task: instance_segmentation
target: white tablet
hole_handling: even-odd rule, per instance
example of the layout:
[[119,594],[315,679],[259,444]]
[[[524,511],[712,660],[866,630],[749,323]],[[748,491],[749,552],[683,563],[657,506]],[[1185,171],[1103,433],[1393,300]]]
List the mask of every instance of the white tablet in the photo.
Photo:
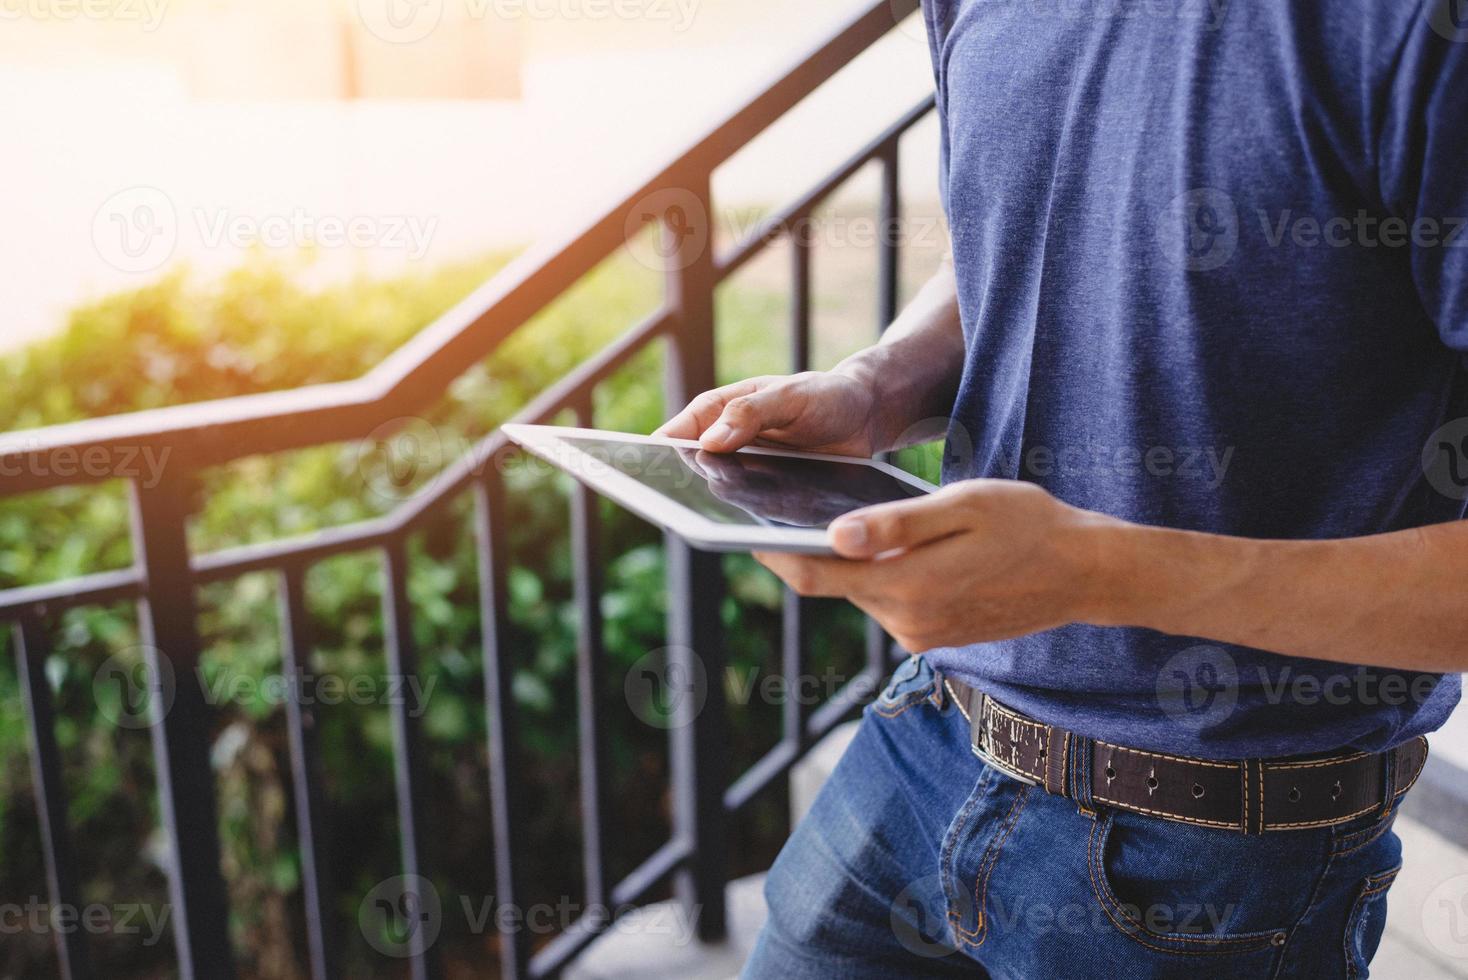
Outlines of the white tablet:
[[884,462],[751,446],[733,453],[708,453],[691,441],[573,428],[508,424],[502,429],[510,440],[645,519],[705,550],[736,552],[762,550],[831,554],[826,528],[838,516],[869,505],[915,497],[937,488]]

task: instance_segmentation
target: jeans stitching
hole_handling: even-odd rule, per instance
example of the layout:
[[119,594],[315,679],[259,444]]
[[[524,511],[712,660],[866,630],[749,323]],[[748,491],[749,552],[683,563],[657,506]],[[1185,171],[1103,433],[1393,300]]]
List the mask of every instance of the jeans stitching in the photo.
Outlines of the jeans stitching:
[[1263,830],[1287,830],[1338,825],[1371,812],[1379,808],[1380,804],[1374,803],[1367,807],[1349,814],[1317,821],[1272,823],[1265,826]]
[[974,948],[980,947],[987,938],[987,919],[984,912],[987,900],[987,887],[996,866],[1005,842],[1013,832],[1031,796],[1031,787],[1025,786],[1018,792],[1024,801],[1020,806],[997,848],[996,848],[982,879],[982,895],[979,894],[979,883],[976,879],[975,889],[978,905],[977,910],[978,924],[983,934]]
[[906,712],[916,705],[929,698],[931,691],[926,688],[910,692],[900,700],[893,703],[885,709],[880,701],[872,703],[874,712],[886,718],[895,718]]
[[1220,821],[1212,821],[1173,814],[1126,803],[1101,796],[1093,796],[1094,801],[1110,805],[1122,809],[1168,820],[1219,829],[1238,830],[1240,825],[1236,822],[1228,823]]
[[1354,844],[1347,849],[1335,851],[1333,856],[1345,856],[1354,853],[1378,840],[1386,833],[1391,830],[1394,823],[1394,814],[1384,818],[1379,825],[1357,833],[1365,833],[1370,832],[1371,836],[1366,839]]
[[1351,946],[1352,937],[1357,927],[1363,904],[1369,899],[1388,890],[1401,870],[1400,865],[1395,868],[1366,878],[1363,889],[1359,892],[1346,921],[1346,927],[1342,937],[1342,946],[1347,972],[1347,980],[1354,980],[1359,974]]
[[[1305,908],[1290,927],[1288,931],[1285,946],[1288,947],[1289,941],[1305,922],[1322,895],[1332,867],[1337,856],[1333,850],[1327,850],[1323,867],[1316,879],[1315,886],[1311,892],[1310,899]],[[1278,976],[1284,966],[1285,960],[1282,949],[1281,954],[1276,963],[1272,976]]]
[[[960,810],[946,834],[940,853],[940,883],[947,898],[949,891],[949,881],[956,883],[956,876],[953,871],[953,864],[959,841],[967,830],[974,812],[987,794],[992,772],[988,767],[984,767],[968,799]],[[955,914],[950,907],[947,916],[950,921],[954,920]],[[962,894],[955,886],[953,894]]]
[[[1097,836],[1101,821],[1093,822],[1088,850],[1088,868],[1094,893],[1107,917],[1122,934],[1148,948],[1169,954],[1198,956],[1203,955],[1240,954],[1263,950],[1272,944],[1272,937],[1282,930],[1263,930],[1257,934],[1233,937],[1204,937],[1162,936],[1147,930],[1141,922],[1134,923],[1120,908],[1120,904],[1102,879],[1098,877],[1098,869],[1104,874],[1103,856],[1097,849]],[[1172,943],[1176,942],[1205,944],[1214,948],[1175,949],[1156,945],[1143,937],[1161,942]],[[1127,926],[1117,919],[1119,913],[1132,925]]]
[[1023,786],[1017,795],[1002,823],[989,843],[981,860],[974,887],[976,923],[975,929],[971,932],[963,928],[951,910],[950,914],[955,932],[964,939],[965,944],[976,948],[983,943],[982,937],[977,944],[967,941],[986,933],[983,903],[986,899],[987,881],[1003,847],[1029,799],[1028,786]]

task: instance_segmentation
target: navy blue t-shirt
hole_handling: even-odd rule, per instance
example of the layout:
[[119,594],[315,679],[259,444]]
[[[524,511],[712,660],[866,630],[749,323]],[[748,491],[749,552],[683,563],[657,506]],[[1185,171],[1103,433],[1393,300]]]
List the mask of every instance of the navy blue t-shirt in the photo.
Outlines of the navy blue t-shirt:
[[[925,0],[943,141],[943,195],[949,217],[967,354],[947,450],[945,480],[996,476],[1034,481],[1067,503],[1144,524],[1259,538],[1349,538],[1464,518],[1468,485],[1468,0]],[[1285,755],[1349,747],[1378,751],[1439,727],[1459,698],[1461,678],[1350,667],[1150,631],[1071,626],[1009,641],[932,652],[929,660],[1023,711],[1087,735],[1142,747],[1219,758]]]

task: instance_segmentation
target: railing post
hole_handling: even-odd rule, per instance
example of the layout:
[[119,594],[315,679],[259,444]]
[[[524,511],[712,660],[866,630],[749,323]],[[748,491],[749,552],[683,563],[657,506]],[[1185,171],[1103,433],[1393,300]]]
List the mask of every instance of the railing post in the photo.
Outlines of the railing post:
[[[786,700],[782,708],[782,737],[797,752],[803,752],[809,741],[805,727],[811,711],[802,699],[803,687],[801,681],[810,632],[810,621],[815,602],[786,587],[784,591],[782,626],[782,672],[786,687]],[[791,251],[791,303],[790,310],[791,370],[797,374],[809,370],[811,361],[812,245],[808,230],[802,226],[793,229],[789,240]]]
[[[670,756],[674,834],[688,845],[691,857],[675,878],[675,890],[688,921],[696,922],[699,939],[715,942],[726,935],[727,820],[722,797],[728,784],[727,723],[723,682],[724,662],[720,613],[724,587],[720,556],[695,549],[671,535],[667,536],[668,658],[669,679],[703,677],[706,682],[702,697],[677,697],[670,724]],[[712,207],[708,173],[699,173],[687,180],[688,206],[669,209],[663,216],[664,254],[668,259],[668,295],[677,320],[667,365],[667,408],[674,412],[698,393],[715,386],[714,286],[715,276]]]
[[[879,337],[897,316],[899,301],[901,199],[898,137],[893,137],[878,154],[881,185],[878,220],[878,288],[876,318]],[[887,675],[895,646],[878,622],[868,616],[866,624],[866,650],[867,670],[874,675],[878,684]]]
[[902,234],[899,152],[898,137],[893,137],[878,156],[881,172],[881,192],[879,208],[878,268],[878,331],[883,332],[897,316],[899,301],[900,249]]
[[[415,882],[426,878],[426,830],[424,822],[426,795],[422,790],[427,777],[419,716],[425,706],[408,703],[406,692],[415,688],[405,682],[418,675],[418,655],[412,628],[412,610],[409,598],[407,542],[399,538],[384,548],[384,635],[388,670],[392,680],[404,693],[390,706],[394,751],[396,792],[402,873],[406,881]],[[414,928],[408,941],[410,975],[415,980],[433,980],[442,974],[438,949],[426,940],[425,930]]]
[[[51,647],[38,619],[28,614],[13,626],[13,642],[19,682],[30,723],[32,740],[31,765],[49,893],[53,917],[63,909],[76,916],[81,908],[68,825],[67,800],[60,755],[55,736],[55,717],[49,682],[45,673],[45,662]],[[66,980],[85,980],[93,975],[88,954],[88,937],[83,929],[56,929],[56,947],[61,976]]]
[[515,746],[514,662],[509,648],[508,547],[505,519],[504,457],[492,459],[485,477],[474,486],[476,543],[478,553],[489,782],[494,847],[501,976],[506,980],[518,980],[529,975],[530,938],[517,916],[522,895],[517,862],[520,852],[522,793],[518,753]]
[[[608,739],[604,737],[602,705],[605,674],[605,655],[601,609],[602,583],[599,507],[599,497],[578,480],[571,487],[571,539],[575,601],[578,617],[577,658],[577,696],[579,780],[583,839],[583,866],[587,906],[599,922],[610,905],[610,882],[606,881],[607,855],[605,823],[607,808]],[[591,396],[576,406],[577,425],[592,428],[595,419]]]
[[151,729],[162,820],[170,851],[169,890],[180,977],[185,978],[233,978],[235,973],[229,940],[227,898],[221,870],[214,772],[211,764],[212,714],[198,670],[200,650],[193,579],[187,542],[187,522],[191,509],[192,474],[170,473],[158,485],[148,488],[132,483],[132,528],[135,553],[146,580],[146,594],[138,609],[142,641],[148,650],[148,666],[156,690],[168,690],[159,680],[172,673],[172,702],[154,703],[162,718],[155,716]]
[[308,611],[305,602],[305,569],[293,563],[282,570],[278,586],[278,605],[282,631],[282,673],[290,680],[286,705],[287,731],[307,933],[308,956],[312,975],[317,980],[330,980],[338,975],[336,948],[337,940],[333,914],[334,880],[326,853],[326,820],[318,741],[315,684],[310,665],[312,645]]

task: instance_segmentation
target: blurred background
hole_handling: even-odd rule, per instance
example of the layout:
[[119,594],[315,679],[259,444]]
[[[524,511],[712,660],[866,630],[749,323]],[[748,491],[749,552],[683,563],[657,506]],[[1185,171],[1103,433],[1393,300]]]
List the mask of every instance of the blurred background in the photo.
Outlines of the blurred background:
[[[796,6],[761,0],[14,0],[0,7],[0,307],[0,432],[359,376],[524,251],[561,240],[704,134],[863,5],[844,1]],[[612,257],[484,363],[474,365],[398,440],[329,446],[243,460],[205,472],[189,534],[195,553],[297,535],[382,514],[425,485],[465,447],[657,306],[663,277],[631,247]],[[83,899],[121,919],[90,937],[98,975],[122,978],[174,975],[162,837],[148,734],[98,672],[142,664],[135,607],[122,603],[65,611],[46,623],[57,647],[48,661]],[[277,618],[274,577],[261,574],[200,590],[205,671],[219,714],[212,742],[233,938],[242,976],[306,976],[300,868],[291,811]],[[494,894],[476,577],[468,508],[456,506],[413,540],[411,590],[425,686],[429,864],[439,893],[487,905]],[[516,474],[510,591],[528,787],[527,902],[555,903],[580,891],[573,701],[575,626],[563,487],[534,474]],[[715,174],[716,233],[727,244],[816,181],[932,88],[927,50],[916,18],[888,36]],[[665,642],[661,538],[623,512],[603,509],[612,782],[613,881],[668,839],[667,732],[637,716],[621,688],[629,668]],[[398,869],[388,708],[377,702],[320,708],[329,852],[347,976],[399,976],[403,962],[381,954],[363,899]],[[130,566],[127,489],[117,481],[0,499],[0,590]],[[860,172],[814,220],[814,363],[825,366],[874,339],[877,175]],[[734,700],[730,771],[737,773],[775,743],[780,706],[749,692],[779,670],[780,588],[751,560],[731,558],[725,609]],[[24,713],[8,632],[0,633],[0,908],[30,909],[47,902]],[[369,553],[333,559],[311,570],[308,590],[318,676],[384,678],[380,559]],[[719,290],[721,378],[788,369],[788,245],[776,245]],[[936,193],[936,129],[930,119],[904,138],[904,288],[925,279],[946,246]],[[599,391],[598,425],[648,432],[662,419],[661,350],[649,350]],[[820,603],[810,669],[823,697],[862,666],[863,623],[845,605]],[[763,871],[787,832],[786,801],[775,792],[739,817],[733,873]],[[448,914],[439,944],[450,976],[495,976],[495,930]],[[56,976],[53,935],[22,927],[0,937],[0,977]]]
[[[253,250],[276,257],[311,250],[315,283],[357,273],[389,274],[482,256],[489,249],[517,249],[555,234],[683,148],[860,6],[845,1],[795,8],[769,0],[115,0],[9,0],[0,25],[0,109],[6,122],[3,204],[8,226],[28,228],[0,242],[6,275],[0,294],[8,313],[0,345],[11,348],[58,331],[77,302],[141,283],[180,264],[211,274],[234,268]],[[806,107],[722,173],[718,192],[728,205],[771,203],[812,181],[870,135],[871,122],[903,111],[931,82],[917,20],[869,52],[858,78],[860,112],[837,92]],[[928,138],[906,168],[911,192],[934,201],[935,144]],[[336,245],[331,226],[355,221],[359,228],[349,245]]]
[[[0,434],[121,413],[359,377],[519,255],[562,242],[713,127],[869,1],[713,0],[0,0]],[[238,460],[203,472],[188,539],[195,554],[304,534],[381,515],[427,486],[475,440],[659,306],[663,276],[637,236],[393,436]],[[176,975],[150,735],[104,675],[143,663],[133,603],[70,609],[45,623],[56,647],[48,662],[83,901],[119,918],[89,937],[98,976],[147,979]],[[204,673],[218,712],[211,743],[234,950],[244,977],[307,976],[301,870],[291,807],[275,577],[259,573],[199,591]],[[412,540],[410,589],[425,695],[427,866],[443,899],[474,914],[445,914],[439,946],[449,976],[497,976],[495,932],[482,916],[494,895],[476,567],[468,501],[441,509]],[[525,902],[556,906],[581,891],[574,708],[575,618],[564,484],[528,469],[510,474],[510,615],[526,774]],[[825,175],[933,87],[921,21],[910,17],[714,174],[715,234],[727,246]],[[602,507],[613,881],[669,837],[667,733],[627,698],[623,679],[666,641],[662,538],[620,510]],[[320,708],[328,859],[337,879],[330,899],[348,976],[406,976],[363,909],[376,888],[399,872],[389,709],[378,697]],[[0,499],[0,590],[131,566],[126,486],[107,482]],[[54,935],[8,915],[47,903],[24,708],[8,631],[0,633],[0,978],[56,976]],[[813,364],[826,367],[875,338],[878,172],[867,167],[818,210],[807,231],[813,241]],[[738,774],[776,742],[782,705],[760,688],[779,673],[782,591],[747,557],[732,556],[722,614],[729,654],[730,770]],[[315,676],[385,681],[381,560],[364,552],[313,566],[307,587]],[[789,370],[789,244],[782,241],[744,267],[717,292],[719,380]],[[947,244],[936,187],[936,126],[930,116],[902,139],[902,296],[931,274]],[[647,433],[664,418],[661,348],[650,348],[612,376],[596,395],[599,426]],[[864,622],[842,603],[815,603],[808,670],[822,699],[863,666]],[[731,874],[763,872],[788,832],[788,799],[773,791],[738,816]],[[1397,903],[1415,926],[1390,933],[1385,976],[1456,976],[1420,932],[1429,897]],[[1468,768],[1468,717],[1462,713],[1433,749]],[[936,480],[934,455],[919,450],[898,462]],[[1461,847],[1413,866],[1409,870],[1463,864]]]

